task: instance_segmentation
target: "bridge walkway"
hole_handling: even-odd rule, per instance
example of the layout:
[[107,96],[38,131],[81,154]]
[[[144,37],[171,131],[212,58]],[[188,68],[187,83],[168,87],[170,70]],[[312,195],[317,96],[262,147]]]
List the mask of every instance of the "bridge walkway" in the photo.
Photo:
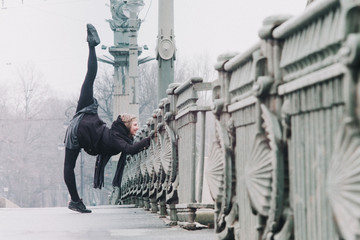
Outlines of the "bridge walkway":
[[164,220],[159,218],[158,214],[151,213],[142,209],[133,207],[135,205],[112,205],[110,206],[100,206],[90,207],[93,213],[87,214],[81,214],[70,210],[64,207],[62,208],[6,208],[0,209],[0,239],[9,240],[92,240],[130,239],[165,240],[183,240],[203,240],[216,239],[214,229],[205,229],[189,231],[177,226],[169,226]]

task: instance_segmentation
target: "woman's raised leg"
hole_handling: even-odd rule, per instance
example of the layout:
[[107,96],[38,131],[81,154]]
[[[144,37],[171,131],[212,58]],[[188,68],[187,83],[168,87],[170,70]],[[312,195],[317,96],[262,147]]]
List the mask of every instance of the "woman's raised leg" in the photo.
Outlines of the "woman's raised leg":
[[97,64],[97,60],[95,48],[100,42],[97,32],[94,26],[90,24],[87,24],[87,40],[89,48],[89,52],[87,68],[87,72],[81,90],[77,108],[76,111],[77,112],[83,108],[88,106],[92,104],[93,102],[93,85],[96,77],[98,65]]

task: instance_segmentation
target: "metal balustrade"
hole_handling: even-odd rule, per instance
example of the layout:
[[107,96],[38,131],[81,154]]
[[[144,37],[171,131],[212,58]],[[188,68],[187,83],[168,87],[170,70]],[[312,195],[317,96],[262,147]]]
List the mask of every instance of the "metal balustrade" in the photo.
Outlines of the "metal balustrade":
[[360,201],[357,192],[352,190],[358,188],[356,177],[358,173],[356,166],[360,163],[357,153],[360,148],[359,135],[354,133],[359,131],[356,99],[359,47],[359,31],[356,20],[359,16],[359,1],[318,1],[311,4],[302,15],[287,20],[283,17],[271,17],[265,20],[263,28],[259,30],[260,42],[241,55],[220,57],[216,67],[220,78],[213,83],[214,105],[214,112],[217,117],[215,153],[212,161],[222,167],[217,171],[218,182],[213,184],[216,210],[215,231],[220,239],[357,239],[359,228],[357,213]]
[[[139,137],[144,137],[152,131],[157,131],[157,137],[153,139],[150,148],[128,159],[123,180],[122,199],[127,200],[135,199],[139,206],[170,218],[174,222],[194,222],[196,211],[203,207],[214,208],[214,221],[215,233],[219,239],[295,239],[304,240],[359,239],[359,221],[360,199],[359,192],[360,140],[358,94],[359,84],[360,36],[359,31],[360,1],[329,0],[325,1],[313,1],[299,17],[275,16],[267,18],[259,32],[260,40],[243,54],[224,54],[219,56],[215,68],[218,72],[218,78],[210,84],[194,78],[182,84],[171,84],[167,92],[168,97],[163,99]],[[202,148],[196,146],[196,126],[201,115],[201,127],[206,124],[204,114],[210,111],[215,116],[213,145],[204,165],[197,158],[198,152],[202,162],[205,158]],[[199,167],[206,178],[214,205],[202,204],[200,191],[203,183],[194,181]],[[211,106],[198,107],[198,91],[211,89],[213,101]]]
[[[197,104],[199,91],[211,91],[211,83],[206,83],[200,78],[193,78],[180,85],[175,83],[170,85],[167,91],[168,97],[161,100],[159,108],[154,111],[146,126],[136,137],[140,139],[156,131],[156,135],[152,139],[149,148],[135,155],[127,157],[122,180],[121,193],[121,198],[124,203],[132,203],[158,214],[162,217],[168,216],[172,224],[183,222],[185,228],[191,229],[196,228],[195,219],[195,212],[199,209],[214,209],[213,204],[206,204],[202,202],[202,177],[196,182],[196,173],[203,173],[205,135],[206,113],[211,111],[211,106],[201,106]],[[197,131],[198,114],[201,120],[200,137],[200,147],[197,147]]]

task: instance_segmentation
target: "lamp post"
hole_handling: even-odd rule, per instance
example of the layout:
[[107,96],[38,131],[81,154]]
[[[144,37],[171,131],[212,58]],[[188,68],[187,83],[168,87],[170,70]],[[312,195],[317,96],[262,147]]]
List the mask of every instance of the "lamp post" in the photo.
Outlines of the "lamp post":
[[161,99],[167,97],[166,91],[169,85],[174,82],[174,65],[176,49],[175,45],[174,24],[174,0],[159,0],[159,4],[158,31],[157,51],[158,69],[158,101],[160,102]]
[[123,10],[126,16],[129,17],[129,74],[130,100],[130,104],[139,104],[139,98],[138,93],[139,89],[138,76],[138,58],[139,50],[137,42],[137,33],[139,25],[138,18],[139,13],[142,9],[144,5],[143,0],[130,0],[123,6]]
[[[143,0],[110,0],[110,7],[112,15],[112,19],[106,20],[110,23],[110,27],[114,32],[114,46],[110,47],[109,50],[110,54],[114,57],[114,61],[104,61],[113,64],[114,68],[114,84],[113,107],[113,117],[114,121],[120,113],[127,113],[135,115],[139,119],[138,80],[138,57],[141,53],[141,48],[138,47],[137,40],[137,32],[142,22],[138,19],[138,15],[144,5]],[[110,204],[115,204],[118,200],[120,189],[115,187],[110,197]],[[117,166],[116,161],[120,157],[116,156],[111,159],[115,164],[112,166]],[[115,168],[113,168],[113,176],[115,172]]]
[[141,47],[138,46],[137,41],[137,32],[142,22],[138,19],[138,15],[144,5],[143,0],[110,0],[111,4],[112,19],[106,21],[110,22],[110,27],[114,32],[114,46],[110,47],[109,50],[110,54],[114,56],[114,88],[113,107],[114,105],[113,115],[114,121],[120,113],[129,113],[139,117],[138,84],[138,57],[141,53]]

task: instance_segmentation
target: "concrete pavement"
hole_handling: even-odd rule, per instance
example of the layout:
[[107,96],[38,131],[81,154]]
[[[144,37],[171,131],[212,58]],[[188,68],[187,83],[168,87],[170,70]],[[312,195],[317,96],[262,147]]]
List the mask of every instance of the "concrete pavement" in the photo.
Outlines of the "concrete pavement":
[[171,227],[165,224],[166,223],[156,215],[142,209],[124,205],[120,206],[116,205],[111,206],[103,206],[89,207],[93,212],[89,214],[82,214],[63,208],[14,208],[0,209],[0,240],[96,240],[119,239],[175,240],[176,239],[180,240],[184,239],[189,240],[207,240],[216,239],[213,229],[206,229],[190,231],[181,228],[177,226]]

